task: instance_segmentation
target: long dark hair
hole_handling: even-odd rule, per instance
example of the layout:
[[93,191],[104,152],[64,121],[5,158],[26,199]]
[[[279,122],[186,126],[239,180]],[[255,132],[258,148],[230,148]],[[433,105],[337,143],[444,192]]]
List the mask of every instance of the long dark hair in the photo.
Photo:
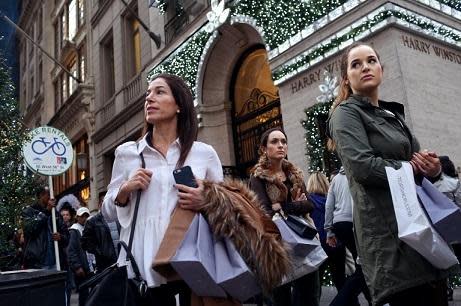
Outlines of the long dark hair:
[[[178,76],[164,73],[158,75],[151,79],[151,82],[156,79],[161,78],[167,83],[171,90],[176,103],[178,106],[180,111],[177,115],[177,131],[180,143],[180,156],[176,165],[177,168],[182,167],[191,149],[194,142],[197,138],[198,130],[198,124],[197,117],[193,101],[193,97],[190,89],[184,81],[183,79]],[[142,134],[143,136],[148,132],[153,130],[153,124],[147,122],[144,116],[144,126]]]
[[[360,41],[356,41],[349,46],[343,53],[340,60],[340,71],[341,75],[340,77],[339,92],[331,107],[330,112],[330,116],[339,104],[347,100],[352,93],[352,90],[348,82],[347,76],[348,62],[349,52],[350,54],[351,50],[360,46],[367,46],[371,48],[375,53],[379,62],[381,62],[380,57],[378,53],[375,48],[369,44]],[[331,151],[333,151],[337,148],[334,142],[330,137],[327,143],[327,148]]]

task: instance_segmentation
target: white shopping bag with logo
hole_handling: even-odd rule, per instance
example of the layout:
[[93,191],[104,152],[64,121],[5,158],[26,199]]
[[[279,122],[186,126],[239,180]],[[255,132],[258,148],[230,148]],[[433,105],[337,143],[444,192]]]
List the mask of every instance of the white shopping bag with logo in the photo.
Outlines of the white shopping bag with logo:
[[385,167],[393,202],[398,228],[398,237],[428,260],[434,266],[440,269],[447,269],[458,263],[457,259],[448,245],[436,231],[432,226],[418,200],[416,192],[416,185],[414,179],[412,167],[409,163],[403,162],[401,168],[397,170],[391,167]]

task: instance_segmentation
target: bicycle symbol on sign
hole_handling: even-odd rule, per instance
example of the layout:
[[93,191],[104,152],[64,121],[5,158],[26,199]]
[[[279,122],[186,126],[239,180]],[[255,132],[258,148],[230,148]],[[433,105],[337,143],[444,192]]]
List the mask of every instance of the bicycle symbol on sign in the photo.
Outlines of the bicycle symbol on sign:
[[31,147],[33,152],[37,154],[41,155],[45,153],[49,150],[51,149],[55,155],[59,156],[63,156],[66,152],[66,147],[63,143],[58,141],[58,138],[54,137],[53,136],[54,142],[50,142],[45,140],[45,137],[40,137],[39,136],[40,140],[33,141]]

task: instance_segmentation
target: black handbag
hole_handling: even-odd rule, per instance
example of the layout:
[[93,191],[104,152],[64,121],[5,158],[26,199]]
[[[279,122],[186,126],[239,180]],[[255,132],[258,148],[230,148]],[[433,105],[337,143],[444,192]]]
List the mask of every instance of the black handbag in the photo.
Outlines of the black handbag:
[[297,216],[288,214],[287,216],[282,218],[286,223],[288,227],[289,227],[297,234],[301,237],[304,238],[312,240],[318,233],[316,229],[316,228],[309,224],[304,218]]
[[[119,266],[115,263],[108,267],[100,273],[94,276],[80,285],[78,289],[92,288],[84,306],[136,306],[136,302],[139,297],[145,297],[147,290],[147,283],[141,276],[136,262],[131,252],[132,245],[141,194],[141,190],[138,190],[132,224],[131,227],[128,247],[124,241],[119,241],[119,245],[126,251],[126,258],[130,261],[135,277],[132,279],[128,279],[127,266]],[[142,168],[145,168],[145,163],[142,151],[140,155],[142,163]]]

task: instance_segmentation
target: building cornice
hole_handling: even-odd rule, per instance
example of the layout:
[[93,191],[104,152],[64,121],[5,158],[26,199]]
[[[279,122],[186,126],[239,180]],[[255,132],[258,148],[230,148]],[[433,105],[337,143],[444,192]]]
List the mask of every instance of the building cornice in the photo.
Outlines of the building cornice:
[[[85,98],[89,97],[93,97],[94,93],[94,89],[92,85],[83,84],[79,84],[75,91],[57,111],[53,117],[50,120],[48,124],[55,127],[59,129],[65,130],[68,123],[74,120],[76,115],[84,110],[84,111],[88,111],[88,105],[85,104]],[[80,120],[82,118],[77,118]]]
[[144,101],[143,95],[136,101],[129,106],[128,106],[121,112],[116,115],[102,127],[95,132],[93,136],[93,140],[96,144],[101,141],[115,131],[119,127],[125,123],[130,119],[136,114],[141,111],[143,111]]

